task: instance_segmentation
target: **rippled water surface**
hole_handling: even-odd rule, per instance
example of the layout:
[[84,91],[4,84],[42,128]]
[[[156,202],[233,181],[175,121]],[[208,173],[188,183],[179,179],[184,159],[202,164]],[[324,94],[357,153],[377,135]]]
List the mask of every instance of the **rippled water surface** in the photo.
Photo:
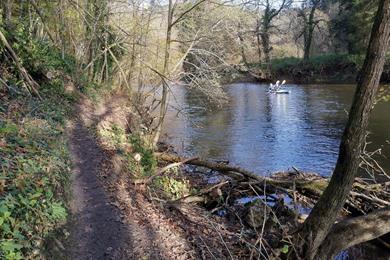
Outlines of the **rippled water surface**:
[[[268,94],[266,85],[246,83],[227,85],[225,89],[230,98],[229,102],[221,108],[212,108],[205,106],[205,100],[194,92],[178,86],[173,89],[174,95],[170,100],[172,107],[167,116],[164,128],[164,138],[174,145],[178,151],[188,155],[198,155],[205,158],[230,160],[230,162],[263,174],[281,170],[285,170],[293,166],[306,171],[315,171],[327,176],[332,172],[337,156],[340,138],[347,119],[347,111],[350,106],[354,92],[354,86],[342,85],[289,85],[285,87],[291,91],[289,95],[281,95]],[[390,146],[387,141],[390,137],[390,102],[376,105],[370,124],[371,135],[369,139],[372,143],[370,149],[382,147],[385,156],[390,157]],[[390,160],[381,156],[380,160],[386,171],[390,170]],[[177,109],[182,109],[182,113],[177,114]]]

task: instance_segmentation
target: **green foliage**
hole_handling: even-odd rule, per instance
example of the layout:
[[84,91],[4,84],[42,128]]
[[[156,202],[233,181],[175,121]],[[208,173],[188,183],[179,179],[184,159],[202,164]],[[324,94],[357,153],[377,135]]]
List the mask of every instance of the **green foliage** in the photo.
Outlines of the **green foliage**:
[[[190,185],[188,180],[180,178],[180,177],[177,173],[177,169],[171,171],[164,176],[156,178],[155,182],[154,180],[154,185],[161,188],[169,199],[177,199],[187,195],[190,193]],[[169,176],[173,174],[172,173],[172,171],[174,176]],[[176,174],[176,179],[175,177]]]
[[[46,73],[50,72],[59,75],[67,74],[72,72],[75,65],[75,60],[66,55],[63,59],[59,50],[51,44],[47,42],[38,40],[32,37],[22,23],[19,23],[12,32],[12,37],[6,32],[7,38],[12,39],[12,46],[23,66],[28,72],[40,85],[39,90],[40,95],[45,97],[43,102],[35,99],[31,99],[26,103],[29,107],[30,111],[28,113],[29,116],[35,116],[44,119],[53,120],[62,123],[67,111],[67,107],[76,100],[75,94],[65,93],[64,83],[60,76],[49,81],[46,77]],[[2,78],[8,82],[10,88],[9,97],[14,98],[24,96],[30,96],[23,84],[16,66],[0,48],[0,61],[3,72]],[[0,112],[7,109],[0,105]]]
[[[131,173],[136,178],[146,178],[156,173],[157,161],[154,155],[153,150],[143,139],[140,135],[134,134],[126,134],[123,128],[113,124],[111,127],[100,130],[100,134],[104,142],[117,150],[122,155],[126,162],[125,167],[127,172]],[[163,191],[165,196],[171,199],[175,199],[189,194],[190,190],[190,185],[188,180],[181,177],[177,168],[173,168],[163,174],[165,176],[159,176],[154,179],[153,186]]]
[[46,104],[36,109],[36,116],[24,117],[24,122],[19,124],[9,119],[0,122],[0,252],[0,258],[11,259],[21,259],[30,255],[33,250],[40,247],[36,246],[58,225],[65,221],[67,215],[63,200],[66,193],[66,187],[68,182],[70,161],[65,137],[63,131],[63,121],[58,118],[58,113],[65,114],[65,111],[57,111],[52,114],[46,114],[45,108],[55,106],[46,100]]
[[372,25],[378,5],[378,0],[339,0],[340,6],[340,12],[331,22],[331,30],[335,37],[335,39],[339,41],[341,45],[345,45],[349,54],[363,54],[367,48]]
[[[40,93],[43,97],[43,101],[25,94],[22,87],[15,95],[9,92],[2,96],[0,106],[0,259],[14,259],[37,258],[43,241],[57,226],[62,224],[66,221],[67,213],[65,202],[67,194],[70,171],[70,161],[66,137],[64,131],[65,118],[72,112],[72,106],[76,97],[65,93],[63,82],[58,79],[48,82],[40,82]],[[32,70],[35,76],[40,75],[47,70],[67,68],[66,64],[58,54],[56,50],[46,43],[29,40],[24,41],[23,31],[18,31],[15,35],[14,47],[21,59],[25,67]],[[7,79],[12,86],[19,85],[18,74],[13,69],[13,64],[6,61],[3,65],[7,72]]]
[[105,143],[109,146],[116,149],[120,149],[122,145],[126,143],[127,141],[127,136],[124,129],[113,123],[110,127],[102,129],[99,132],[100,136],[103,138]]
[[329,82],[354,82],[358,73],[364,62],[364,55],[335,54],[314,56],[307,60],[293,57],[277,59],[272,60],[271,71],[273,77],[277,78],[286,77],[298,82],[320,82],[324,81]]
[[[156,173],[157,162],[153,150],[141,136],[136,134],[126,134],[124,129],[114,124],[107,128],[103,129],[99,132],[102,138],[102,141],[107,145],[116,149],[121,154],[125,162],[125,170],[130,173],[136,178],[143,178],[151,176]],[[182,176],[178,168],[173,168],[165,172],[163,176],[157,176],[153,181],[152,187],[162,190],[165,196],[170,199],[176,199],[189,194],[191,189],[189,181]]]
[[[152,149],[139,135],[135,134],[127,134],[124,129],[114,124],[113,123],[110,127],[102,129],[99,132],[103,142],[110,147],[115,149],[123,154],[127,162],[126,168],[130,172],[137,177],[144,177],[149,176],[153,174],[157,165],[157,162]],[[135,159],[135,155],[139,155],[139,160]]]
[[378,102],[382,102],[381,101],[385,102],[389,102],[390,100],[390,86],[388,85],[384,85],[386,86],[381,87],[378,94],[377,99]]
[[282,248],[281,251],[283,254],[287,254],[289,251],[289,246],[285,244]]
[[72,73],[75,67],[75,60],[71,57],[66,55],[63,59],[59,50],[49,42],[44,41],[33,38],[23,24],[24,23],[20,23],[12,33],[13,39],[14,37],[12,48],[17,52],[20,59],[24,67],[33,75],[38,75],[45,71],[56,70],[61,70],[67,73]]
[[335,69],[338,67],[343,67],[352,69],[357,71],[362,65],[364,60],[364,56],[360,55],[336,54],[331,54],[327,55],[313,56],[306,61],[299,58],[292,57],[286,58],[276,59],[272,60],[272,70],[276,72],[286,71],[290,71],[296,69],[309,69],[315,73],[319,73],[323,72],[327,70]]
[[140,176],[149,176],[154,173],[155,169],[157,165],[157,162],[152,149],[137,135],[129,135],[128,137],[131,144],[134,150],[134,152],[140,154],[141,158],[140,162],[141,168],[141,172],[139,172]]

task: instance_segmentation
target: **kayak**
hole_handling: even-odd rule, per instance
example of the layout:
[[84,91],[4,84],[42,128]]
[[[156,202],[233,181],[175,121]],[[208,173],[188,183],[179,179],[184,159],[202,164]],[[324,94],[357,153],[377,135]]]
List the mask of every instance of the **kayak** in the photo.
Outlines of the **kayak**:
[[269,93],[276,94],[288,94],[291,92],[287,90],[277,90],[275,91],[269,91]]
[[291,93],[287,90],[278,90],[274,93],[279,94],[288,94]]

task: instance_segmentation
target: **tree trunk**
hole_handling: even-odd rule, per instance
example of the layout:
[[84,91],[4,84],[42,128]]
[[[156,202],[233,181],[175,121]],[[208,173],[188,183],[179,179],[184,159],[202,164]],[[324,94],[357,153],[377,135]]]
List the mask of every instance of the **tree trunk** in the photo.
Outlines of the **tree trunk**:
[[238,37],[240,41],[240,47],[241,55],[243,63],[247,66],[248,64],[245,52],[244,44],[244,40],[243,37],[239,31],[238,36]]
[[12,8],[12,1],[10,0],[2,0],[1,6],[2,10],[2,16],[4,23],[6,29],[10,31],[11,31],[11,26]]
[[312,7],[310,11],[309,18],[307,19],[305,19],[304,32],[304,60],[308,60],[310,58],[310,54],[315,26],[314,18],[316,9],[319,3],[319,1],[315,1],[317,2],[314,2]]
[[360,160],[359,160],[367,129],[370,113],[374,104],[385,60],[385,56],[388,48],[390,35],[390,0],[380,0],[375,22],[373,26],[370,41],[365,60],[358,82],[348,121],[342,137],[339,150],[339,154],[335,169],[329,184],[310,214],[304,224],[300,235],[302,250],[305,259],[313,259],[317,256],[318,249],[328,234],[334,223],[338,214],[342,208],[351,189],[358,170]]
[[260,30],[260,21],[261,20],[257,19],[256,26],[255,34],[256,34],[257,46],[258,56],[259,60],[258,61],[260,65],[262,61],[262,52],[261,47]]
[[237,35],[239,39],[240,43],[240,47],[241,55],[243,63],[247,66],[248,64],[245,52],[244,41],[244,40],[241,30],[241,25],[242,24],[238,23],[238,30]]
[[[385,208],[366,215],[345,220],[334,225],[326,238],[318,250],[317,258],[322,259],[331,258],[332,260],[337,253],[352,246],[374,239],[390,232],[390,208]],[[342,239],[338,238],[342,237]]]
[[[168,16],[167,27],[165,47],[164,62],[163,69],[163,73],[161,73],[165,76],[169,76],[167,75],[168,69],[170,56],[171,36],[172,32],[173,12],[173,1],[169,0],[168,9]],[[159,120],[156,129],[153,141],[153,145],[155,146],[159,140],[161,134],[162,128],[162,126],[166,112],[167,108],[168,88],[167,82],[163,79],[162,80],[162,96],[160,108]]]
[[270,61],[270,53],[271,49],[270,44],[269,27],[270,26],[268,22],[264,22],[261,34],[261,38],[264,55],[265,61],[268,65]]

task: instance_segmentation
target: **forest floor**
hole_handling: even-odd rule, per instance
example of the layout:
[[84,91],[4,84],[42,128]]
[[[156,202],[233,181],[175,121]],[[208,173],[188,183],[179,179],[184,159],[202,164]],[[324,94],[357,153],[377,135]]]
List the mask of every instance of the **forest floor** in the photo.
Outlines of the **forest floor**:
[[[184,210],[188,213],[184,219],[179,212],[161,207],[156,203],[148,199],[142,191],[131,183],[129,178],[120,173],[120,162],[116,159],[115,151],[110,151],[101,145],[85,121],[85,117],[92,121],[97,120],[104,114],[111,113],[104,108],[101,112],[91,111],[88,103],[85,99],[79,106],[79,118],[75,119],[68,127],[73,165],[72,194],[70,205],[72,215],[69,226],[70,236],[64,243],[66,258],[77,259],[192,259],[207,258],[208,253],[214,242],[207,242],[211,229],[216,228],[212,222],[204,224],[205,216],[200,216],[195,206]],[[217,243],[215,254],[225,255],[227,251],[220,248],[221,244]],[[199,233],[203,233],[205,242],[199,245]],[[187,219],[193,210],[197,211],[191,216],[197,216],[191,220]],[[210,238],[214,240],[220,235],[215,232]]]

